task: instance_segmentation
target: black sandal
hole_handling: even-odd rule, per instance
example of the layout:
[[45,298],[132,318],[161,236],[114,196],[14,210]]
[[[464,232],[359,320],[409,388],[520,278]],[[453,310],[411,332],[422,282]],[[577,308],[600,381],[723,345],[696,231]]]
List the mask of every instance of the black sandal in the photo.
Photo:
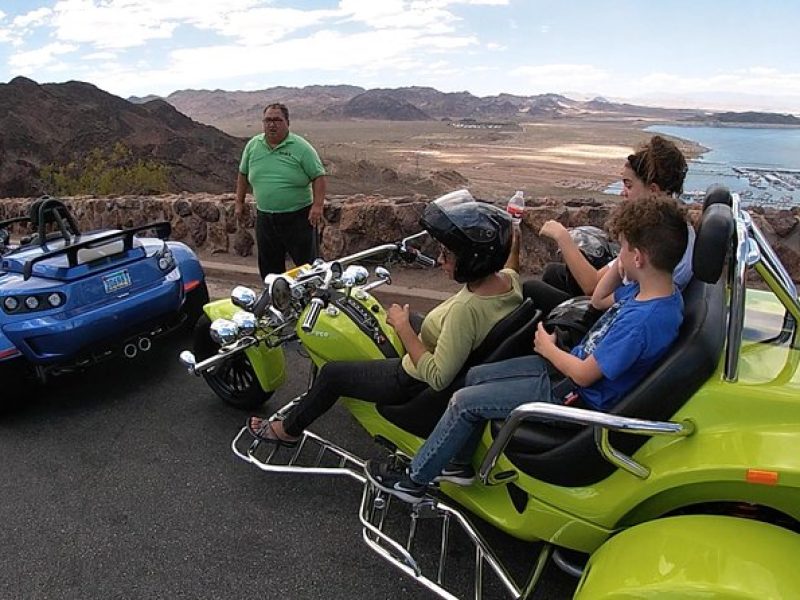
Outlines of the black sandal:
[[[278,437],[272,426],[272,421],[267,418],[263,418],[255,416],[248,417],[247,426],[248,432],[259,441],[288,448],[293,448],[297,446],[299,439],[293,440],[285,440]],[[261,423],[258,427],[254,427],[252,423],[253,419],[261,419]]]

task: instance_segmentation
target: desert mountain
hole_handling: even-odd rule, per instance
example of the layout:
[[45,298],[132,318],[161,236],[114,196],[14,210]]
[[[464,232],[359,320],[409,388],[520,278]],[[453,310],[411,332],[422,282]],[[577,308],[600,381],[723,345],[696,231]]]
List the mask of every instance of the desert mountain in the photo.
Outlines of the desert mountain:
[[[510,121],[527,118],[558,118],[575,117],[658,118],[674,120],[692,118],[704,113],[697,110],[657,108],[610,102],[600,97],[589,101],[579,101],[557,94],[546,94],[527,96],[508,94],[480,97],[467,92],[442,92],[433,88],[416,86],[391,89],[381,88],[367,90],[349,85],[327,86],[314,85],[300,88],[276,87],[255,91],[179,90],[163,98],[180,111],[194,119],[227,130],[236,130],[244,123],[258,123],[264,106],[271,102],[285,102],[289,107],[293,118],[328,120],[344,118],[389,120],[468,119],[500,121]],[[141,101],[137,98],[129,99],[133,102]]]
[[135,104],[101,90],[91,84],[73,81],[60,84],[39,84],[29,79],[18,77],[0,86],[0,197],[37,195],[46,192],[38,175],[41,168],[49,164],[63,165],[86,155],[94,149],[108,150],[119,142],[128,147],[134,157],[152,160],[169,168],[169,186],[174,191],[194,191],[225,192],[233,189],[238,162],[245,140],[228,135],[212,127],[192,120],[161,99]]

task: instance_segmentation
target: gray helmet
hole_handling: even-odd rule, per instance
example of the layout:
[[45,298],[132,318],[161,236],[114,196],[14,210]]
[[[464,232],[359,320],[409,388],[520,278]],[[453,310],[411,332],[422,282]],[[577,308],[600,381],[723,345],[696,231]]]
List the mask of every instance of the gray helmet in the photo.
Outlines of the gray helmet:
[[503,210],[490,204],[475,201],[467,190],[459,190],[438,198],[427,205],[419,223],[435,239],[451,251],[456,256],[455,280],[462,283],[474,281],[500,270],[505,264],[510,252],[512,237],[512,221],[510,216]]
[[601,268],[610,262],[619,253],[619,245],[611,241],[607,233],[598,227],[590,226],[580,226],[568,230],[572,239],[591,264],[597,269]]

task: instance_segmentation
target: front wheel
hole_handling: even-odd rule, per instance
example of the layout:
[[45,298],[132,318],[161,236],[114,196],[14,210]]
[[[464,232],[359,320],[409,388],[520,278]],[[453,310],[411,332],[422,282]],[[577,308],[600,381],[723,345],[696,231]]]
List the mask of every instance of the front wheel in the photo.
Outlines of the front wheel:
[[[266,392],[260,387],[257,377],[249,360],[245,353],[240,352],[219,365],[211,372],[206,372],[202,374],[206,382],[222,400],[231,405],[243,409],[255,409],[259,407],[271,397],[272,392]],[[203,314],[196,323],[193,336],[193,351],[198,362],[217,354],[220,346],[210,338],[211,321],[207,315]]]

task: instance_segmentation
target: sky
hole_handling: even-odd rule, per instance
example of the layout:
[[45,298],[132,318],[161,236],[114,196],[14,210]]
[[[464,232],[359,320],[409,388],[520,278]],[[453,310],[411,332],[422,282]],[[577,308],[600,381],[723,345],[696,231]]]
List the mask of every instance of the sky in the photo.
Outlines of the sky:
[[600,96],[658,105],[800,113],[800,3],[795,0],[385,0],[0,0],[0,83],[21,75],[41,83],[83,80],[119,96],[166,95],[180,89],[257,90],[279,85],[347,84],[374,87],[430,86],[445,92],[466,90],[476,95],[562,93],[578,99]]

